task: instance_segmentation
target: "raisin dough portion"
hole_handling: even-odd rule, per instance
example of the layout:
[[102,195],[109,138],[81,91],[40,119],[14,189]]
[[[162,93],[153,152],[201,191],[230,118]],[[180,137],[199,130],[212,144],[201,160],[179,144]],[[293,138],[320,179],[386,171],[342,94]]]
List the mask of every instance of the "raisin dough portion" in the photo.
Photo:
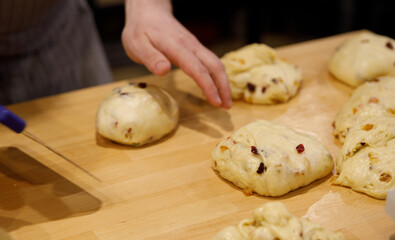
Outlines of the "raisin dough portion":
[[347,41],[335,51],[329,63],[329,71],[338,79],[350,85],[355,87],[360,85],[366,81],[371,81],[380,76],[395,75],[395,41],[388,37],[379,35],[372,33],[363,33]]
[[350,187],[355,190],[380,199],[385,199],[389,190],[395,187],[395,181],[393,177],[395,173],[395,117],[387,116],[382,116],[378,117],[372,117],[364,119],[364,121],[352,126],[346,138],[336,163],[336,169],[338,173],[334,178],[332,183]]
[[[361,122],[351,127],[349,132],[340,151],[336,166],[337,171],[340,172],[342,169],[342,164],[359,151],[366,147],[373,147],[373,148],[385,146],[390,140],[395,139],[395,117],[385,116],[381,116],[379,117],[370,117],[365,119]],[[394,160],[395,162],[395,155]]]
[[368,146],[363,148],[345,161],[343,161],[340,174],[335,176],[333,183],[350,187],[356,191],[361,192],[380,199],[385,199],[389,190],[395,188],[395,158],[394,160],[395,152],[395,139],[391,139],[386,145],[379,147],[372,147]]
[[355,190],[380,199],[385,199],[388,191],[395,187],[395,182],[392,177],[395,172],[395,146],[394,142],[395,138],[395,77],[387,76],[378,78],[376,82],[369,82],[365,83],[356,89],[350,99],[343,107],[337,116],[334,127],[334,133],[343,144],[336,162],[336,169],[337,173],[332,183],[350,187]]
[[324,239],[331,240],[341,240],[346,239],[342,233],[334,233],[325,229],[305,218],[300,219],[290,213],[286,207],[281,202],[270,202],[263,205],[255,210],[252,218],[242,220],[237,226],[231,226],[224,229],[215,235],[211,240],[249,240],[270,239],[287,240],[291,239],[312,240]]
[[288,63],[279,58],[273,49],[264,44],[251,44],[235,51],[230,52],[224,55],[221,59],[225,67],[232,91],[232,99],[242,99],[248,103],[261,104],[274,104],[288,101],[291,98],[296,95],[301,85],[302,79],[302,73],[301,69],[294,65]]
[[337,115],[334,124],[334,129],[333,134],[343,143],[351,127],[356,124],[365,121],[363,120],[370,117],[391,116],[395,116],[395,77],[386,76],[388,77],[379,77],[375,82],[367,82],[356,89],[349,100],[345,103]]
[[177,126],[179,111],[177,102],[164,89],[143,83],[138,84],[131,84],[114,89],[110,95],[101,103],[98,110],[96,120],[96,127],[99,134],[113,141],[124,144],[137,146],[152,142],[161,138],[170,132]]
[[223,177],[243,189],[246,194],[250,194],[254,192],[264,196],[282,196],[290,191],[306,185],[329,174],[333,168],[333,161],[331,156],[327,149],[313,136],[297,132],[287,127],[269,122],[265,120],[259,120],[242,127],[236,131],[228,138],[220,142],[212,152],[212,168],[217,171]]

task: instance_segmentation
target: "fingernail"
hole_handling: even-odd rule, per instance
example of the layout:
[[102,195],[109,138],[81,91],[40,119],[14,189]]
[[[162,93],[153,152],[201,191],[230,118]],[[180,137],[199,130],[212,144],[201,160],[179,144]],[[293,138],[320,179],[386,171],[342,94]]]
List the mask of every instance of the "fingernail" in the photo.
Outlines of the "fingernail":
[[230,99],[229,98],[228,103],[229,108],[233,107],[232,106],[232,100]]
[[167,66],[166,67],[166,62],[162,61],[158,61],[160,62],[156,63],[155,68],[155,72],[160,74],[161,73],[164,71]]
[[223,103],[222,102],[218,95],[216,95],[215,100],[215,104],[216,102],[217,106],[219,106]]

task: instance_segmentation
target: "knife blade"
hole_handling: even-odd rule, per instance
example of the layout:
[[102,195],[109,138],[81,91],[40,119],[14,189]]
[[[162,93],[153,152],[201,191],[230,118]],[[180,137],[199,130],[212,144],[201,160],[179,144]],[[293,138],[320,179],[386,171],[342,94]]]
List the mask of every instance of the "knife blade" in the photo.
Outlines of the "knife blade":
[[102,182],[100,179],[67,157],[54,149],[37,137],[26,130],[26,122],[21,118],[12,112],[8,109],[1,105],[0,106],[0,122],[12,130],[17,133],[21,133],[25,136],[29,138],[57,155],[65,160],[69,163],[78,168],[82,171],[98,181]]

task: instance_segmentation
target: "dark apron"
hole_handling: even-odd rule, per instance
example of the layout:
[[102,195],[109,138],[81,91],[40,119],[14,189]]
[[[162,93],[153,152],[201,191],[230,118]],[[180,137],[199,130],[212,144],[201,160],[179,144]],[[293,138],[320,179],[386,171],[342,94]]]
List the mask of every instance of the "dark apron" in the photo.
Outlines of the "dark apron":
[[[8,34],[0,34],[0,104],[7,104],[19,102],[100,84],[111,82],[112,78],[109,66],[104,53],[89,6],[84,0],[56,0],[37,24],[24,30]],[[35,0],[26,0],[25,3],[34,4]],[[15,1],[13,0],[0,0],[0,1]]]

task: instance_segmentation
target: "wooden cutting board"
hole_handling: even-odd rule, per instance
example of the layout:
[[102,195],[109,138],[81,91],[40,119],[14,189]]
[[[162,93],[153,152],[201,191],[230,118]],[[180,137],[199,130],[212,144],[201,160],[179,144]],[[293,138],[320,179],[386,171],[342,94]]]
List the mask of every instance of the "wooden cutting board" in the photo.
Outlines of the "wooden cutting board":
[[[178,69],[165,77],[148,76],[72,92],[8,107],[28,121],[28,130],[102,180],[98,182],[45,148],[22,135],[17,135],[0,125],[0,227],[6,230],[13,239],[107,240],[142,239],[209,239],[224,227],[237,224],[240,220],[251,216],[253,210],[262,204],[271,201],[282,201],[297,217],[305,216],[328,229],[343,232],[348,239],[387,239],[395,237],[395,223],[385,212],[385,201],[372,198],[343,187],[330,185],[330,176],[278,198],[262,197],[257,195],[245,196],[242,191],[220,177],[211,169],[210,154],[216,144],[240,127],[257,119],[267,119],[315,135],[329,150],[336,159],[341,144],[331,135],[333,121],[338,110],[348,99],[353,89],[336,80],[328,73],[327,64],[332,53],[344,40],[359,32],[345,34],[288,46],[277,49],[280,56],[303,69],[304,82],[301,91],[289,103],[272,106],[258,106],[235,101],[231,110],[218,109],[207,104],[195,83]],[[163,87],[173,95],[180,105],[180,119],[178,128],[166,138],[154,144],[138,148],[115,144],[99,136],[95,130],[95,114],[100,103],[114,88],[130,81],[150,83]]]

